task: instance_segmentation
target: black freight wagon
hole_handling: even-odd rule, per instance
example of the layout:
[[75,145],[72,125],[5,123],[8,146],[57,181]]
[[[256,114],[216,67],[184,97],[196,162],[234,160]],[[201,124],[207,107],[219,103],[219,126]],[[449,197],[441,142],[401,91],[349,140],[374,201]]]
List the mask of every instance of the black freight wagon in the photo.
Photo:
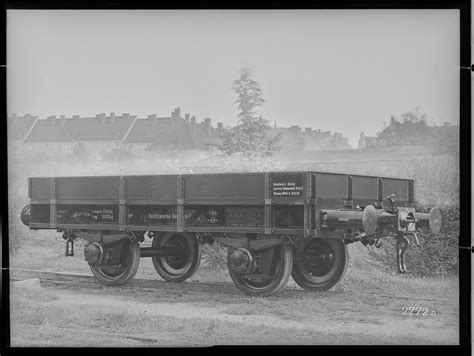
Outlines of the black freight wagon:
[[[438,208],[433,208],[429,214],[415,212],[414,203],[414,180],[316,172],[273,172],[269,173],[252,173],[173,175],[69,177],[29,177],[29,192],[30,204],[22,210],[22,221],[32,229],[57,229],[66,241],[66,255],[73,255],[73,240],[79,238],[89,241],[83,253],[95,277],[105,284],[116,285],[124,283],[135,275],[141,257],[151,257],[158,274],[167,281],[181,282],[192,276],[199,266],[201,255],[201,244],[217,242],[228,246],[228,268],[233,281],[240,290],[251,295],[271,295],[283,288],[291,275],[301,287],[311,290],[326,290],[334,286],[344,275],[348,259],[346,245],[356,241],[377,245],[379,238],[389,236],[397,238],[397,256],[400,273],[405,271],[403,256],[412,239],[418,244],[419,229],[428,227],[435,233],[441,229],[441,215]],[[152,247],[139,247],[145,238],[152,238]]]

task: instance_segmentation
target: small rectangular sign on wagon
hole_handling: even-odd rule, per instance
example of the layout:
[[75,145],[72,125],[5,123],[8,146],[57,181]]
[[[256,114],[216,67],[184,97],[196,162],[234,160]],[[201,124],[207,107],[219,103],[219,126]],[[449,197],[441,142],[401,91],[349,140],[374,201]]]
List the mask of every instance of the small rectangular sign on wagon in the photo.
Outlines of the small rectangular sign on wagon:
[[271,194],[272,198],[299,198],[304,196],[303,177],[301,173],[291,173],[287,174],[273,174],[272,177],[270,186]]

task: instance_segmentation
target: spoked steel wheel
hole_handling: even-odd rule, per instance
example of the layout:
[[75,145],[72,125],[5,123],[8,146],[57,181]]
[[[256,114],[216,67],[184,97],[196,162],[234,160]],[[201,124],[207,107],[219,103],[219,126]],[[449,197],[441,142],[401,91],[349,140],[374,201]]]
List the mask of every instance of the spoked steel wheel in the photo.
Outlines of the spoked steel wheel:
[[331,238],[325,239],[316,238],[312,239],[304,239],[297,247],[297,260],[293,266],[292,276],[296,283],[301,287],[308,290],[327,290],[331,288],[340,281],[346,271],[348,260],[347,248],[343,240]]
[[[272,264],[268,275],[250,274],[244,275],[233,272],[229,265],[228,267],[229,273],[235,285],[243,292],[249,295],[260,296],[269,296],[276,293],[285,287],[291,274],[293,262],[293,256],[291,248],[287,245],[280,245],[275,247]],[[228,253],[228,260],[233,249],[231,248]]]
[[106,265],[98,266],[90,265],[91,270],[95,277],[101,282],[107,285],[119,285],[123,284],[135,276],[138,269],[140,258],[140,249],[139,242],[135,240],[133,242],[127,239],[123,243],[122,255],[120,260],[120,264],[116,265]]
[[201,258],[201,247],[198,240],[194,234],[186,233],[169,232],[162,235],[158,235],[153,238],[152,245],[153,248],[168,248],[177,250],[179,252],[171,256],[159,257],[152,257],[153,265],[160,276],[167,281],[176,282],[181,282],[191,277],[196,271],[199,266]]
[[22,210],[20,214],[20,218],[22,222],[25,226],[29,226],[31,210],[31,205],[26,205]]

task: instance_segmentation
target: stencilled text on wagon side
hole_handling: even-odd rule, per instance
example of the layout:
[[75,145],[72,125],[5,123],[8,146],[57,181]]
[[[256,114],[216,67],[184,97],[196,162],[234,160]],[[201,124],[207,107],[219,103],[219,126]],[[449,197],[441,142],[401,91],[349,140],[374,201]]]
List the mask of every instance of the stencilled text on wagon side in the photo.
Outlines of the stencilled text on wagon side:
[[298,197],[302,196],[303,188],[301,182],[289,181],[280,182],[282,181],[278,182],[272,182],[272,193],[274,197]]

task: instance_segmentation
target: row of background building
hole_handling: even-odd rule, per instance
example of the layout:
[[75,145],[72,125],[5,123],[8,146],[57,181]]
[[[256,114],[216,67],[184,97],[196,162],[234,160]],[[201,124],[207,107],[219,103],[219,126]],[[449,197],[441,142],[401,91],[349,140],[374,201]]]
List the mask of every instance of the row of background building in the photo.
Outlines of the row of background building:
[[[233,159],[222,155],[218,148],[221,143],[219,134],[224,128],[220,122],[213,126],[209,117],[197,123],[196,117],[189,114],[182,115],[179,107],[171,112],[170,116],[160,117],[153,115],[143,118],[125,113],[120,115],[100,113],[94,117],[66,116],[41,118],[30,115],[13,115],[8,118],[8,131],[10,158],[25,159],[56,157],[85,153],[89,158],[106,159],[116,156],[121,157],[126,156],[148,160],[167,160],[173,172],[178,168],[182,171],[195,173],[218,172]],[[297,125],[286,128],[273,126],[269,131],[270,136],[280,134],[281,152],[276,153],[275,157],[282,165],[282,169],[292,170],[305,169],[346,169],[350,166],[353,172],[369,162],[378,162],[391,165],[432,156],[440,148],[459,145],[459,125],[444,124],[440,126],[406,122],[402,123],[392,118],[388,125],[375,136],[367,136],[361,131],[357,149],[353,149],[342,134],[308,128],[302,129]]]
[[[221,142],[219,134],[224,128],[222,123],[218,122],[216,127],[212,125],[210,118],[205,118],[201,122],[197,122],[196,117],[186,113],[183,118],[179,106],[168,117],[159,117],[155,114],[142,118],[126,113],[119,115],[111,112],[108,116],[104,113],[98,114],[94,117],[82,117],[75,115],[71,117],[59,116],[50,116],[44,119],[30,115],[19,116],[15,114],[8,118],[8,136],[10,140],[15,141],[27,152],[50,152],[54,151],[65,154],[84,149],[96,149],[105,150],[124,149],[130,152],[197,150],[207,152],[211,155],[218,153],[218,148]],[[308,128],[302,129],[296,125],[288,128],[272,127],[268,133],[272,136],[281,133],[281,145],[282,151],[296,151],[300,150],[309,151],[352,149],[347,138],[340,133],[334,133]]]

